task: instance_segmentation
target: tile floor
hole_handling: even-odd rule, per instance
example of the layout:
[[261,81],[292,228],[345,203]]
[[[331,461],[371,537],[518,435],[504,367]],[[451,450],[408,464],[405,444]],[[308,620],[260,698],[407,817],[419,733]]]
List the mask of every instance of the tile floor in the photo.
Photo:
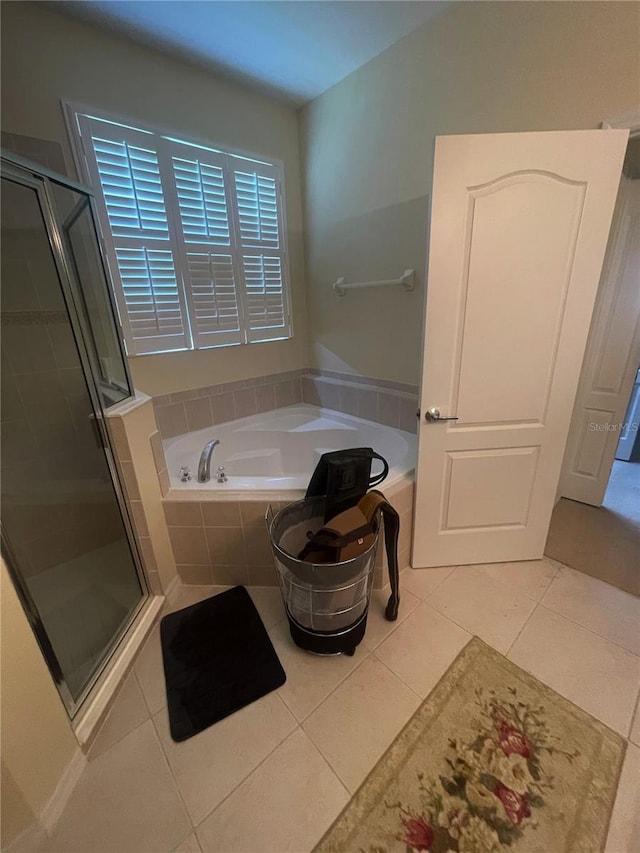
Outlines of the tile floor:
[[[354,657],[317,658],[297,650],[290,640],[277,589],[250,589],[289,678],[282,688],[186,742],[177,745],[169,737],[158,628],[151,634],[95,743],[88,764],[45,850],[84,853],[138,853],[230,851],[309,851],[473,633],[623,735],[629,743],[608,838],[607,853],[638,853],[640,846],[640,599],[546,559],[537,562],[407,571],[400,578],[403,592],[399,622],[386,623],[382,614],[387,591],[376,591],[366,638]],[[217,587],[182,587],[171,609],[178,609],[221,590]]]

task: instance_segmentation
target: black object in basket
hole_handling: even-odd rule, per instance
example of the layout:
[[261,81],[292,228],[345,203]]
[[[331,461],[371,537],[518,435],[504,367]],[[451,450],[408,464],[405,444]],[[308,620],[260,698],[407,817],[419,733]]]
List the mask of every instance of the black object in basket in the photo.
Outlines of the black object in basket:
[[245,587],[238,586],[164,617],[161,623],[161,636],[171,736],[176,742],[185,740],[281,686],[286,680],[286,676],[257,610]]

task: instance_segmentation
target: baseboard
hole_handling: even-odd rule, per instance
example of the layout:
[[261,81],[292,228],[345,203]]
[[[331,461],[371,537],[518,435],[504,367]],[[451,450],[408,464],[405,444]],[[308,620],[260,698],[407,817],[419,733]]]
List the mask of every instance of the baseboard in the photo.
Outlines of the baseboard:
[[51,798],[41,811],[39,822],[42,827],[48,834],[52,832],[74,789],[87,763],[87,759],[80,749],[78,749],[64,771]]

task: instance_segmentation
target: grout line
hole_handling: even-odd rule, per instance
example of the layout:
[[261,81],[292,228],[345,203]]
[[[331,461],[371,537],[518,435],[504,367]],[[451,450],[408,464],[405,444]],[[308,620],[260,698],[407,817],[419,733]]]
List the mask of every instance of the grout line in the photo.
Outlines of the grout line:
[[[159,747],[163,759],[166,765],[175,788],[179,799],[182,804],[189,826],[193,832],[194,826],[189,810],[187,806],[176,777],[171,766],[168,756],[165,751],[154,721],[152,716],[150,721],[155,739]],[[182,841],[186,839],[191,832],[189,832]]]
[[[437,582],[436,586],[429,592],[425,598],[414,592],[410,589],[406,588],[406,591],[412,594],[422,602],[426,602],[444,583],[453,573],[459,566],[451,566],[449,572],[441,580]],[[410,571],[421,572],[426,572],[430,571],[429,567],[425,569],[407,567]],[[436,569],[441,567],[432,567]]]
[[[301,728],[308,719],[338,688],[365,660],[373,654],[373,650],[367,646],[363,646],[366,652],[361,661],[360,661],[340,679],[328,693],[304,716],[302,720],[298,720],[296,715],[292,708],[290,708],[285,699],[281,697],[291,714],[297,719]],[[360,648],[363,644],[362,643],[356,648]]]
[[537,601],[534,607],[531,611],[529,615],[504,654],[507,658],[508,657],[515,644],[521,635],[536,611],[540,605],[540,601]]
[[599,633],[579,622],[555,610],[542,602],[539,602],[539,606],[551,613],[557,616],[599,638],[613,645],[640,660],[640,655],[637,653],[632,651],[621,643]]
[[302,730],[295,717],[289,709],[287,709],[296,722],[295,728],[284,737],[256,766],[252,768],[250,772],[231,789],[200,821],[197,825],[193,825],[195,831],[228,800],[268,759],[272,754],[299,730]]
[[[373,656],[377,662],[381,664],[389,673],[397,679],[412,693],[418,698],[419,702],[418,708],[429,697],[423,697],[412,687],[406,682],[402,678],[399,674],[395,672],[381,659],[377,655],[374,650]],[[412,712],[415,714],[418,709],[416,707],[416,711]],[[454,658],[455,659],[459,653],[457,653]],[[392,739],[391,743],[393,743]]]

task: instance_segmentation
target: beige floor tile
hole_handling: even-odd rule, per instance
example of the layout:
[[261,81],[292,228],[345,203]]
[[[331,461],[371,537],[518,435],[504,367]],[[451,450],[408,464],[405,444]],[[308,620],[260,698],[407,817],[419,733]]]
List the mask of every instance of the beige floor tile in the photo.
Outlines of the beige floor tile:
[[364,642],[357,648],[354,657],[343,655],[322,657],[297,648],[290,637],[288,622],[282,622],[269,632],[277,654],[287,675],[287,682],[277,691],[299,722],[303,721],[370,652]]
[[562,568],[542,598],[544,606],[633,652],[640,656],[640,599],[609,584],[569,568]]
[[175,849],[174,853],[201,853],[201,848],[195,834],[191,834],[180,846]]
[[92,760],[134,729],[149,717],[149,712],[134,674],[131,673],[116,697],[115,701],[91,748],[90,759]]
[[169,729],[167,710],[163,709],[152,718],[194,826],[199,823],[272,751],[297,727],[296,721],[276,693],[271,693],[185,741],[177,743],[172,740]]
[[368,657],[345,680],[305,721],[303,728],[329,762],[333,769],[350,791],[354,792],[422,701],[377,659]]
[[385,619],[385,610],[390,594],[390,586],[373,591],[368,614],[365,641],[368,647],[374,649],[402,623],[420,604],[420,600],[414,595],[401,587],[400,592],[400,603],[397,620],[393,623]]
[[623,735],[628,733],[640,683],[640,658],[549,610],[540,604],[510,651],[508,657],[552,688]]
[[489,564],[461,567],[467,572],[471,569],[477,570],[479,575],[488,577],[505,585],[514,591],[533,599],[539,601],[559,571],[556,563],[546,558],[539,560]]
[[301,853],[311,849],[348,801],[349,794],[305,733],[300,728],[291,735],[196,829],[204,853],[248,853],[253,850],[262,853]]
[[401,575],[401,586],[419,598],[424,600],[435,591],[435,590],[453,571],[455,567],[441,567],[421,569],[408,567]]
[[492,577],[482,566],[463,566],[455,569],[427,600],[430,605],[468,631],[476,635],[502,653],[506,653],[536,606],[534,601],[509,585]]
[[406,684],[422,698],[426,697],[462,649],[471,638],[470,634],[423,602],[375,651],[375,655]]
[[631,727],[629,738],[636,745],[640,746],[640,696],[639,698],[636,707],[635,713]]
[[159,624],[151,632],[138,656],[134,666],[134,672],[150,713],[153,714],[162,708],[166,706],[166,691],[160,637]]
[[49,852],[72,853],[159,853],[172,850],[185,839],[191,830],[187,815],[166,762],[150,719],[88,764],[66,807],[47,848]]
[[263,587],[251,586],[248,590],[267,630],[269,630],[287,617],[284,608],[281,593],[279,587]]
[[637,853],[640,849],[640,748],[629,743],[624,762],[604,853]]

